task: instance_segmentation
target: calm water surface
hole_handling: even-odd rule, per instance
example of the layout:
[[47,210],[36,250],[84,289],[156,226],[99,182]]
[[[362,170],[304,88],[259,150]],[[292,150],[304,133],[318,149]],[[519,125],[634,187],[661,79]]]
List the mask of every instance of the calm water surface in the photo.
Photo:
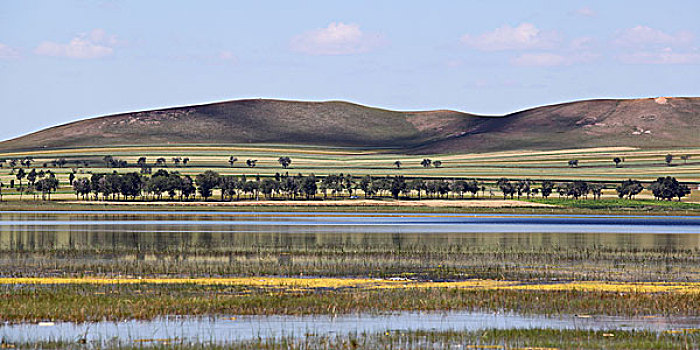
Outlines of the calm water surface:
[[102,342],[115,338],[127,343],[145,339],[176,339],[180,341],[226,343],[235,341],[283,337],[302,337],[309,334],[318,336],[393,331],[431,330],[436,331],[473,331],[487,329],[526,329],[537,328],[603,330],[646,330],[658,332],[675,329],[700,327],[700,317],[656,317],[638,318],[605,316],[579,317],[570,315],[553,317],[471,312],[419,313],[406,312],[383,315],[366,314],[333,316],[274,316],[180,317],[160,318],[150,321],[103,322],[71,323],[48,323],[5,325],[0,327],[0,337],[8,342],[73,341],[84,338],[90,342]]
[[551,215],[419,214],[390,213],[386,214],[280,212],[272,213],[238,212],[87,212],[4,212],[0,213],[0,250],[13,250],[93,248],[140,248],[161,249],[191,247],[214,250],[245,246],[301,248],[316,246],[368,246],[430,245],[435,247],[461,245],[540,247],[550,246],[580,248],[595,246],[672,249],[700,248],[700,217],[672,217]]

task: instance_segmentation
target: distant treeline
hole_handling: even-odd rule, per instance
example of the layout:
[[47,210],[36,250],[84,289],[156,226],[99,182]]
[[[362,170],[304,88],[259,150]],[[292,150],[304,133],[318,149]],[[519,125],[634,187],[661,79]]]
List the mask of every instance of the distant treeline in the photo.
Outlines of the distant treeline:
[[[225,175],[210,170],[193,177],[161,169],[149,176],[134,172],[125,174],[98,174],[76,179],[72,175],[70,181],[77,198],[104,200],[136,199],[157,200],[191,200],[198,194],[206,201],[218,190],[221,201],[241,200],[241,198],[296,199],[349,197],[355,198],[360,194],[365,197],[383,197],[420,199],[424,198],[475,197],[481,192],[481,196],[494,196],[493,190],[500,191],[504,198],[539,196],[546,198],[556,192],[560,197],[583,198],[600,198],[604,185],[580,181],[563,182],[499,179],[493,187],[475,179],[470,180],[456,179],[428,179],[414,178],[408,179],[403,176],[367,176],[357,177],[346,174],[332,174],[327,176],[278,174],[267,178]],[[671,177],[661,177],[646,187],[657,199],[670,200],[674,198],[680,199],[690,193],[690,188]],[[630,179],[617,184],[615,188],[619,197],[632,199],[645,188],[640,181]]]

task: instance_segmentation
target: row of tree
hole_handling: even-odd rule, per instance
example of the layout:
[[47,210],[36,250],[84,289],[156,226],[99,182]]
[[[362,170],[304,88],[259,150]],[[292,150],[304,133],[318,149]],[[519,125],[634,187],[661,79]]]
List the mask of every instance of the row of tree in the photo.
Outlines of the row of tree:
[[[124,174],[94,174],[90,177],[71,180],[76,197],[100,199],[134,199],[138,197],[162,200],[165,194],[171,200],[189,200],[197,193],[206,200],[213,196],[215,190],[219,191],[221,200],[238,200],[243,196],[250,198],[268,198],[308,199],[321,195],[325,198],[343,196],[355,197],[360,190],[365,197],[398,197],[437,198],[476,196],[480,190],[483,197],[487,189],[484,183],[476,180],[423,179],[419,178],[408,179],[403,176],[387,176],[375,177],[367,175],[359,178],[346,174],[332,174],[327,176],[278,174],[269,178],[221,175],[213,171],[207,171],[194,177],[160,169],[150,177],[135,172]],[[530,180],[509,180],[503,177],[495,184],[505,198],[539,195],[546,198],[556,191],[561,197],[578,199],[592,197],[599,200],[605,185],[586,181],[554,182],[547,180],[536,183]],[[671,177],[660,177],[647,187],[657,199],[682,198],[690,193],[690,188]],[[622,182],[615,188],[619,197],[632,199],[645,188],[640,181],[630,179]],[[493,192],[489,188],[489,195],[494,196]]]
[[[42,194],[42,199],[50,199],[50,195],[58,189],[59,181],[51,171],[44,172],[43,170],[38,172],[34,169],[27,173],[22,169],[20,168],[15,176],[19,183],[16,189],[20,194],[20,200],[23,194],[32,194],[36,197],[37,192]],[[9,185],[10,188],[15,188],[15,180],[11,178]],[[2,189],[3,185],[0,181],[0,201],[2,198]],[[24,179],[26,179],[27,183],[23,183]]]

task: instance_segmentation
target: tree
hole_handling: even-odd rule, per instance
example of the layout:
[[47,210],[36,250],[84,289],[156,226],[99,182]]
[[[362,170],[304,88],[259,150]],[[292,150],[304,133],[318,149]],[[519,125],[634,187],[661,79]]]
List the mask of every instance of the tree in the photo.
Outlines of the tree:
[[433,162],[433,166],[436,168],[440,168],[442,165],[442,161],[438,160],[434,161]]
[[122,176],[122,180],[120,183],[120,193],[127,199],[130,195],[134,199],[141,194],[143,186],[143,179],[139,173],[133,172],[132,173],[128,173]]
[[219,185],[219,179],[220,175],[214,171],[208,170],[203,173],[196,176],[196,183],[201,196],[203,197],[205,201],[210,197],[211,197],[213,189]]
[[673,155],[671,154],[667,154],[665,157],[665,161],[667,165],[667,166],[671,166],[671,163],[673,159]]
[[266,198],[270,198],[274,197],[274,193],[279,190],[279,184],[276,180],[272,179],[265,179],[261,182],[260,186],[260,190]]
[[50,194],[55,191],[58,187],[58,181],[52,173],[49,177],[44,178],[40,180],[35,184],[35,188],[42,193],[42,200],[50,199]]
[[121,176],[115,172],[111,173],[113,174],[109,174],[102,178],[100,185],[102,190],[104,191],[103,194],[104,197],[108,197],[108,195],[111,195],[113,200],[116,197],[118,200],[121,193],[120,190],[121,189],[123,180]]
[[[374,194],[372,190],[372,178],[370,175],[367,175],[363,176],[359,183],[359,188],[363,191],[365,199],[367,196],[371,196]],[[420,192],[419,195],[420,197]]]
[[309,176],[303,178],[302,182],[301,183],[301,189],[308,200],[311,197],[315,197],[317,191],[316,178],[314,174],[310,174]]
[[467,182],[467,191],[471,193],[473,198],[474,198],[480,189],[480,184],[476,179],[470,180],[472,181]]
[[72,185],[75,179],[75,173],[73,172],[72,171],[69,175],[69,185]]
[[691,155],[687,155],[688,154],[684,155],[681,155],[680,157],[684,162],[684,164],[687,164],[687,160],[691,158]]
[[22,184],[22,180],[26,175],[24,169],[20,168],[15,176],[19,182],[20,200],[22,197],[23,188]]
[[665,200],[672,200],[672,198],[677,197],[679,202],[686,195],[690,194],[691,190],[687,185],[679,183],[674,177],[668,176],[666,177],[660,177],[649,186],[649,188],[652,192],[655,198]]
[[524,179],[526,180],[521,180],[517,182],[516,187],[518,198],[520,198],[523,193],[525,193],[529,199],[529,197],[531,192],[531,184],[529,179]]
[[619,198],[627,197],[628,199],[632,199],[636,195],[642,192],[644,188],[640,181],[629,179],[624,181],[619,185],[616,188],[617,193]]
[[182,159],[182,162],[184,166],[187,166],[188,162],[189,164],[190,159],[187,157],[186,157]]
[[614,159],[613,157],[613,162],[615,163],[615,167],[619,167],[619,165],[622,161],[623,160],[619,157],[615,157]]
[[462,180],[456,180],[453,186],[454,193],[455,192],[460,195],[460,198],[464,198],[463,197],[464,192],[468,192],[469,186],[469,185],[466,181]]
[[577,160],[569,160],[568,162],[568,166],[572,168],[577,167],[578,167],[578,165],[579,161]]
[[278,161],[282,167],[286,169],[292,162],[291,158],[287,156],[282,156],[284,157],[279,157]]
[[594,199],[600,199],[602,195],[602,191],[604,187],[602,184],[591,184],[589,187]]
[[243,192],[248,193],[257,197],[257,192],[259,189],[258,183],[254,181],[245,181],[243,184],[242,188]]
[[174,157],[173,156],[172,161],[176,167],[178,167],[182,160],[182,158],[180,157]]
[[156,159],[155,166],[161,166],[165,167],[166,165],[166,159],[164,157],[160,157]]
[[424,159],[421,161],[421,165],[425,168],[427,168],[431,166],[432,162],[430,159]]
[[33,186],[35,183],[37,176],[37,174],[36,169],[32,169],[27,175],[26,177],[29,184],[29,186]]
[[230,156],[228,162],[230,165],[230,167],[233,167],[235,162],[238,161],[238,158],[234,156]]
[[251,168],[256,166],[257,160],[249,159],[247,160],[246,161],[246,165]]
[[237,194],[238,184],[238,180],[233,176],[221,176],[220,180],[221,198],[224,201],[228,195],[228,201],[233,201],[233,196]]
[[510,195],[511,199],[512,199],[516,191],[516,190],[512,183],[506,178],[502,178],[498,180],[497,185],[502,192],[505,200],[508,195]]
[[437,184],[436,188],[440,196],[447,196],[451,190],[451,185],[448,181],[442,180],[436,180]]
[[347,173],[342,182],[342,187],[345,189],[352,198],[353,194],[353,193],[356,188],[356,184],[352,175]]
[[180,192],[182,197],[186,198],[187,199],[194,194],[196,189],[195,188],[193,179],[188,175],[185,175],[185,176],[182,180]]
[[91,191],[94,195],[96,200],[98,199],[99,189],[99,182],[102,177],[104,177],[104,174],[92,174],[90,178],[90,183]]
[[590,189],[587,182],[578,180],[567,184],[566,191],[567,196],[571,196],[575,199],[579,199],[581,197],[587,196],[590,191]]
[[540,191],[543,198],[547,198],[551,194],[554,187],[554,186],[553,182],[548,180],[544,180],[541,185],[541,189]]
[[392,178],[391,185],[391,192],[392,196],[394,199],[398,199],[401,192],[405,192],[405,191],[407,187],[405,180],[403,176],[399,175],[400,176],[395,176]]
[[402,162],[398,160],[393,163],[396,168],[399,169],[401,168]]
[[76,198],[78,198],[78,196],[82,196],[84,200],[86,196],[90,194],[91,190],[91,186],[90,181],[88,178],[81,178],[74,181],[72,186],[76,194]]
[[115,163],[113,156],[109,155],[107,155],[103,157],[104,164],[105,163],[110,167],[114,167]]
[[415,178],[417,179],[412,180],[409,186],[411,189],[416,191],[418,195],[418,200],[422,199],[421,198],[421,192],[426,190],[426,184],[423,179],[419,178]]

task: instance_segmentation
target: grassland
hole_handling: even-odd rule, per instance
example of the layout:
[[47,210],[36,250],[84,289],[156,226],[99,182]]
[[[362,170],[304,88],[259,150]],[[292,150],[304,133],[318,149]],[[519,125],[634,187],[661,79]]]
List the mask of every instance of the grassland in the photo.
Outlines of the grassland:
[[[31,156],[34,160],[32,167],[56,173],[61,185],[51,199],[66,201],[76,198],[68,184],[68,175],[74,171],[77,178],[95,173],[128,172],[139,171],[135,165],[138,158],[144,156],[151,162],[160,157],[166,158],[166,170],[194,176],[208,170],[214,170],[224,175],[271,176],[277,173],[328,175],[342,173],[360,177],[367,174],[375,176],[403,175],[409,178],[452,178],[477,179],[483,182],[487,190],[478,194],[481,199],[498,199],[501,195],[494,182],[500,178],[562,181],[583,180],[606,184],[603,198],[616,199],[614,188],[620,181],[630,178],[649,183],[660,176],[671,175],[695,188],[700,182],[700,159],[700,148],[647,150],[619,147],[561,150],[557,151],[515,151],[453,155],[441,154],[425,156],[398,154],[386,149],[354,149],[273,145],[210,147],[182,146],[146,147],[84,148],[0,154],[0,158],[10,159]],[[108,168],[101,159],[106,155],[111,155],[118,159],[127,161],[132,166],[125,168]],[[623,202],[603,206],[608,208],[616,206],[637,208],[657,206],[654,202]],[[9,170],[0,169],[0,180],[6,187],[16,177]],[[440,168],[425,168],[419,164],[425,158],[443,161]],[[4,188],[3,200],[16,202],[20,196],[15,190]],[[283,169],[276,160],[283,155],[291,156],[292,163],[289,169]],[[170,159],[174,157],[188,157],[191,161],[186,165],[175,166]],[[64,157],[68,163],[64,168],[51,167],[51,162]],[[694,191],[685,201],[700,202],[700,194]],[[675,160],[668,167],[664,161],[665,154],[675,154]],[[696,209],[692,206],[664,205],[665,209]],[[246,159],[258,159],[258,165],[252,168],[244,165]],[[616,167],[612,161],[614,157],[624,158],[621,167]],[[644,190],[637,199],[652,199],[651,194]],[[74,165],[75,160],[91,162],[88,167]],[[233,155],[240,160],[231,167],[227,160]],[[569,167],[567,162],[572,159],[579,160],[578,167]],[[329,199],[347,199],[348,194],[344,193]],[[403,163],[398,170],[393,163],[398,160]],[[552,203],[565,206],[571,202],[561,201]],[[678,159],[681,155],[691,157],[685,161]],[[34,199],[31,195],[24,195],[23,199]],[[243,199],[251,199],[244,194]]]

